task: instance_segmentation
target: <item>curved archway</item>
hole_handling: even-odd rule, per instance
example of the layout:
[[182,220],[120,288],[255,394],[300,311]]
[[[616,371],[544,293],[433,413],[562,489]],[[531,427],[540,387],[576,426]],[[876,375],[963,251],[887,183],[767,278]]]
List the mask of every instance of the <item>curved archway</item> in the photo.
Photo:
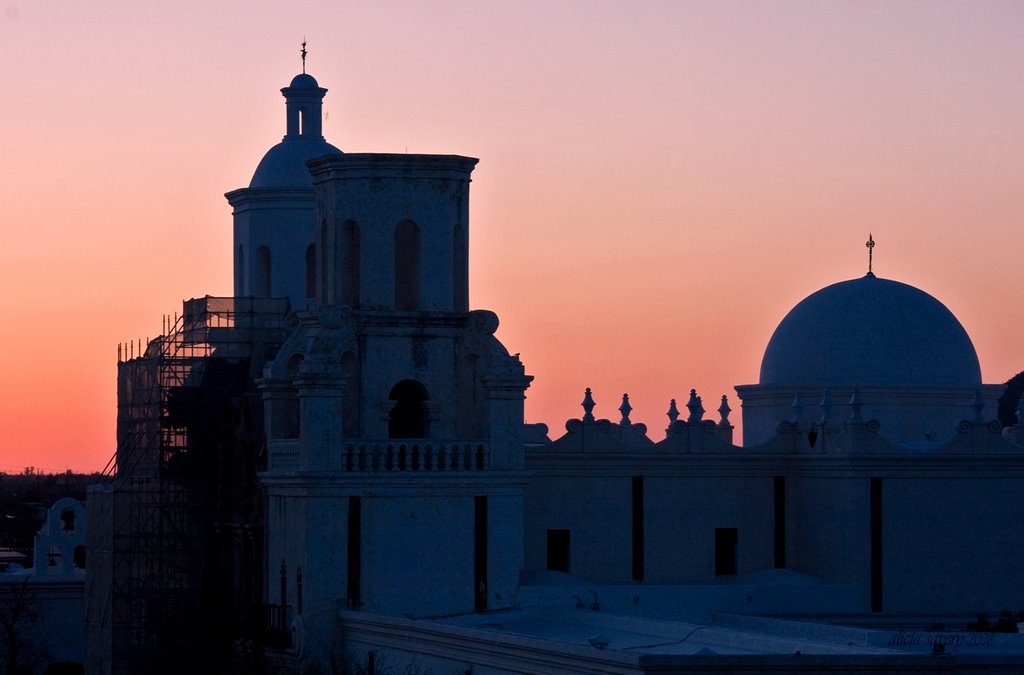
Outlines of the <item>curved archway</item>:
[[390,413],[388,430],[390,439],[425,438],[429,436],[429,415],[426,402],[430,399],[426,388],[420,382],[413,380],[402,380],[394,386],[389,394],[389,400],[394,400],[395,404]]
[[65,533],[74,533],[76,529],[76,512],[70,507],[64,507],[59,515],[62,522],[62,531]]

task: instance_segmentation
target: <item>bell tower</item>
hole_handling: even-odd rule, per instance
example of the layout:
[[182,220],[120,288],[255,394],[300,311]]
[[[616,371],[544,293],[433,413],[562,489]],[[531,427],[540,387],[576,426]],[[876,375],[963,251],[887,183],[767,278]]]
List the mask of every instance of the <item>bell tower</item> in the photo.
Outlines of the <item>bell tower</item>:
[[[455,155],[337,154],[308,161],[315,192],[316,303],[296,314],[296,328],[259,380],[265,408],[268,467],[261,477],[267,493],[267,569],[302,570],[303,634],[327,643],[339,609],[420,616],[489,610],[512,605],[522,565],[523,495],[527,479],[522,440],[524,393],[532,378],[495,337],[498,317],[487,310],[468,310],[468,208],[470,177],[477,159]],[[270,590],[266,602],[283,604],[300,591],[290,573],[284,576],[285,592]]]
[[340,150],[325,141],[322,130],[322,103],[327,90],[303,70],[281,92],[285,99],[285,134],[282,141],[269,150],[259,164],[248,187],[232,191],[225,195],[233,208],[234,224],[234,297],[289,297],[293,308],[303,308],[314,303],[316,295],[316,237],[312,178],[306,166],[308,160],[321,156],[342,154]]

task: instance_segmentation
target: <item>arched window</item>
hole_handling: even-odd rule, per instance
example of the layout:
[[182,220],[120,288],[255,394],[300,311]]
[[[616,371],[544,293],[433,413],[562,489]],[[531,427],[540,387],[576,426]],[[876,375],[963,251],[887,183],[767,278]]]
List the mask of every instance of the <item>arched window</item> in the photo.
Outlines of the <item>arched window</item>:
[[306,252],[306,298],[316,298],[316,243],[308,245]]
[[413,222],[409,220],[403,220],[395,229],[395,268],[394,272],[395,302],[396,309],[405,310],[418,310],[420,303],[420,234],[419,227]]
[[245,262],[244,247],[239,245],[236,259],[235,278],[235,297],[242,297],[246,295],[245,288]]
[[320,259],[317,267],[318,283],[320,291],[322,304],[331,304],[337,301],[336,294],[334,288],[331,284],[331,277],[328,272],[331,257],[327,254],[333,250],[331,246],[336,246],[329,237],[328,227],[326,219],[322,219],[319,228],[316,240],[320,245]]
[[466,245],[466,238],[464,229],[459,225],[455,225],[453,232],[452,268],[453,280],[453,311],[461,312],[468,311],[468,253]]
[[86,548],[82,545],[77,545],[73,551],[73,564],[76,569],[85,569],[86,565]]
[[69,534],[75,532],[76,516],[74,509],[70,507],[65,507],[60,514],[60,518],[62,522],[62,531]]
[[393,386],[388,399],[396,402],[390,414],[389,423],[389,438],[393,439],[416,438],[426,438],[429,434],[429,417],[426,402],[430,398],[426,389],[420,382],[412,380],[404,380]]
[[353,308],[359,306],[360,264],[360,243],[359,226],[355,221],[349,220],[342,225],[339,239],[340,259],[337,273],[341,287],[339,297],[341,302]]
[[266,246],[261,246],[257,249],[256,258],[256,270],[255,287],[253,295],[266,298],[271,297],[271,254],[270,249]]

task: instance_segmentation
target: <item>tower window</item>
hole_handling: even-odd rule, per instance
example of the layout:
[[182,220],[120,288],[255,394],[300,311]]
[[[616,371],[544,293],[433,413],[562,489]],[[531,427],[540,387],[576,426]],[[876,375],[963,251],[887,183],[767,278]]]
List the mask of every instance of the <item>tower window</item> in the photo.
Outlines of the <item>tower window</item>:
[[270,249],[266,246],[260,246],[257,251],[256,256],[256,274],[254,294],[258,297],[262,297],[267,298],[271,297],[271,254]]
[[388,398],[396,402],[391,412],[389,422],[389,438],[395,439],[412,438],[426,438],[429,433],[429,420],[426,402],[429,398],[426,388],[419,382],[412,380],[404,380],[393,386]]
[[360,248],[359,227],[356,222],[349,220],[343,224],[339,245],[342,249],[341,269],[337,271],[342,287],[340,297],[342,302],[353,308],[357,307],[359,303],[360,263]]
[[307,247],[306,254],[306,298],[316,298],[316,244],[311,244]]
[[459,225],[455,225],[453,233],[453,262],[452,266],[453,284],[453,311],[468,311],[468,252],[466,246],[465,230]]
[[246,295],[245,288],[245,260],[244,249],[242,245],[239,245],[238,250],[237,257],[235,262],[236,266],[235,275],[235,297],[241,297]]
[[413,222],[409,220],[403,220],[395,229],[395,266],[394,275],[395,297],[395,308],[402,310],[418,310],[420,303],[420,276],[421,272],[420,251],[420,234],[419,227]]

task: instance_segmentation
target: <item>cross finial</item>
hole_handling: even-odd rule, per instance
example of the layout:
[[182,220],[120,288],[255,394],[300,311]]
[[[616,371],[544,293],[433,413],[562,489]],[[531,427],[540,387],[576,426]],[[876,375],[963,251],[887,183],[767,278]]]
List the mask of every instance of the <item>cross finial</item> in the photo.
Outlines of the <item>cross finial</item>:
[[302,67],[302,73],[305,74],[305,64],[306,60],[307,52],[306,48],[307,44],[305,37],[303,39],[301,51]]
[[869,254],[869,264],[868,275],[873,276],[873,249],[875,245],[873,238],[871,233],[869,233],[869,238],[866,244]]

